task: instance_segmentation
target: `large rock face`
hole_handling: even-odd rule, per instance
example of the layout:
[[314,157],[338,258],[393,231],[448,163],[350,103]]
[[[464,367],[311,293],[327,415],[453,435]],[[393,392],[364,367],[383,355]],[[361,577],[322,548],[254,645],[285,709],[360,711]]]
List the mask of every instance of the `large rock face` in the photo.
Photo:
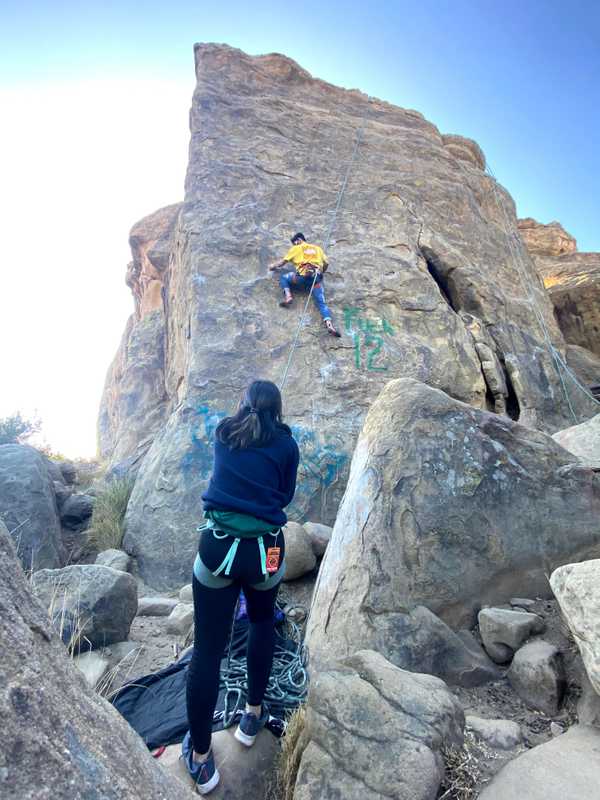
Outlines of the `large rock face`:
[[[517,231],[514,205],[509,195],[481,170],[485,161],[477,144],[456,136],[444,136],[419,114],[318,81],[283,55],[251,57],[225,46],[196,46],[197,83],[191,113],[191,147],[183,207],[178,216],[163,288],[166,323],[164,355],[166,417],[142,463],[128,510],[126,548],[137,557],[144,581],[165,589],[187,582],[195,547],[200,493],[211,471],[211,436],[219,420],[233,409],[244,387],[253,378],[281,379],[301,312],[298,306],[288,311],[278,308],[279,288],[266,266],[286,251],[290,234],[301,228],[309,238],[326,244],[331,264],[325,287],[343,338],[336,341],[326,335],[312,307],[301,331],[285,389],[285,411],[302,448],[298,492],[290,510],[292,519],[332,522],[346,483],[351,454],[367,409],[389,379],[403,375],[418,379],[478,408],[487,407],[552,431],[569,424],[558,378],[529,298],[530,292],[557,348],[565,347],[549,303]],[[114,432],[115,453],[126,436],[126,408]],[[575,402],[583,415],[589,412],[583,398]],[[143,413],[131,410],[134,430]]]
[[109,704],[88,687],[83,676],[68,657],[64,647],[50,627],[44,610],[30,592],[6,528],[0,520],[0,640],[3,644],[0,662],[0,717],[2,721],[4,742],[0,754],[0,797],[22,800],[170,800],[194,797],[180,782],[164,773],[151,757],[141,739]]
[[519,221],[519,229],[553,303],[557,321],[568,344],[581,346],[600,356],[600,253],[582,253],[577,251],[576,240],[555,222],[545,226],[530,218]]
[[472,624],[477,608],[529,592],[548,595],[547,576],[554,566],[600,553],[600,476],[573,463],[575,459],[544,433],[532,431],[503,417],[469,407],[428,386],[409,379],[391,381],[371,408],[354,454],[349,481],[315,589],[307,633],[312,658],[316,663],[369,646],[400,666],[419,670],[418,658],[407,664],[407,658],[428,652],[422,641],[406,656],[406,640],[415,626],[413,619],[415,605],[424,605],[453,627]]
[[171,239],[181,204],[174,204],[160,210],[138,222],[129,233],[133,260],[128,266],[126,282],[131,289],[135,300],[135,311],[129,319],[118,351],[106,377],[98,421],[98,447],[100,456],[116,466],[122,463],[129,468],[138,466],[164,420],[167,397],[164,382],[165,315],[164,306],[164,285],[168,268]]
[[0,512],[15,542],[20,559],[25,569],[31,571],[43,568],[53,568],[61,566],[65,555],[61,537],[61,530],[54,490],[52,472],[56,468],[34,448],[18,444],[0,445]]

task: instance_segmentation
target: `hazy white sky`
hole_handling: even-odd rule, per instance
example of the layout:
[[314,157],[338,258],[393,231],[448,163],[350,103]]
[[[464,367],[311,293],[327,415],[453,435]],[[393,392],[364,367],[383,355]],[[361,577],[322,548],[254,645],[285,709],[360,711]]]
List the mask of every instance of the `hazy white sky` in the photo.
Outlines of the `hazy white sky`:
[[0,218],[2,222],[2,280],[0,318],[1,377],[0,384],[0,418],[18,410],[27,415],[37,412],[44,423],[43,436],[53,448],[69,456],[92,456],[95,452],[95,424],[104,377],[133,304],[123,278],[129,257],[128,232],[135,221],[160,207],[182,199],[188,144],[188,114],[193,88],[193,69],[188,82],[98,80],[23,84],[11,91],[0,90]]

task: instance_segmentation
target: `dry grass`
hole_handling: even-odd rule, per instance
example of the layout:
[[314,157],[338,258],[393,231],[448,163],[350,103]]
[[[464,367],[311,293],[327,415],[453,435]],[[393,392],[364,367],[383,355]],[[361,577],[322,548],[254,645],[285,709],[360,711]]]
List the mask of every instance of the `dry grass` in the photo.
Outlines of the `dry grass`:
[[89,620],[84,617],[79,608],[79,603],[75,603],[75,610],[67,608],[68,590],[56,583],[48,609],[48,617],[67,649],[69,654],[72,658],[79,653],[85,642],[91,650],[91,644],[84,634]]
[[282,740],[282,748],[274,768],[273,775],[266,794],[266,800],[292,800],[301,756],[303,749],[301,745],[301,737],[305,727],[306,717],[306,707],[302,705],[296,709],[287,722],[286,733]]
[[89,546],[99,551],[113,548],[120,549],[125,531],[124,524],[125,514],[133,486],[133,481],[129,479],[116,479],[107,484],[103,491],[99,493],[96,499],[90,525],[87,532]]
[[[127,683],[127,679],[131,675],[144,646],[140,646],[123,657],[115,666],[108,670],[98,682],[95,687],[95,691],[103,697],[110,701],[123,685]],[[114,684],[118,678],[120,684],[117,688],[113,688]]]
[[462,748],[452,747],[443,747],[442,752],[446,767],[446,773],[441,788],[442,793],[438,800],[474,800],[478,795],[482,778],[482,773],[480,765],[480,761],[482,742],[476,741],[472,732],[466,729],[464,742]]

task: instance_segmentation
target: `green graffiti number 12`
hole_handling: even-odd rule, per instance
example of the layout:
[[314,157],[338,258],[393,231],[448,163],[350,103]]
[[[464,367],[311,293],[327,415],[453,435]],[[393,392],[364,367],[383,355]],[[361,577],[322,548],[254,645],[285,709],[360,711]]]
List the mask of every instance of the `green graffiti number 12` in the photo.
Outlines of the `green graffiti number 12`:
[[[371,371],[386,371],[388,366],[375,366],[373,362],[382,349],[384,342],[382,336],[370,335],[364,336],[364,345],[368,348],[370,344],[375,345],[374,348],[369,350],[366,363],[366,368]],[[355,365],[359,370],[362,364],[361,347],[361,341],[359,333],[353,334]]]

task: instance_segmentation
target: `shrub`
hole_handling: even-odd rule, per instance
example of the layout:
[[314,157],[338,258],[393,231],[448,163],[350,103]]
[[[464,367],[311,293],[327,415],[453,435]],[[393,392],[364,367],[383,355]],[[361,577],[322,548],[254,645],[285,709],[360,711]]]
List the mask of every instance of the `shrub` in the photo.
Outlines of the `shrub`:
[[31,420],[23,418],[19,411],[11,416],[0,418],[0,445],[18,443],[22,443],[34,434],[39,432],[41,425],[40,420],[36,419]]
[[121,548],[124,531],[124,519],[127,506],[133,487],[134,482],[131,478],[114,479],[97,495],[88,533],[89,546],[100,551],[112,548],[117,549]]

